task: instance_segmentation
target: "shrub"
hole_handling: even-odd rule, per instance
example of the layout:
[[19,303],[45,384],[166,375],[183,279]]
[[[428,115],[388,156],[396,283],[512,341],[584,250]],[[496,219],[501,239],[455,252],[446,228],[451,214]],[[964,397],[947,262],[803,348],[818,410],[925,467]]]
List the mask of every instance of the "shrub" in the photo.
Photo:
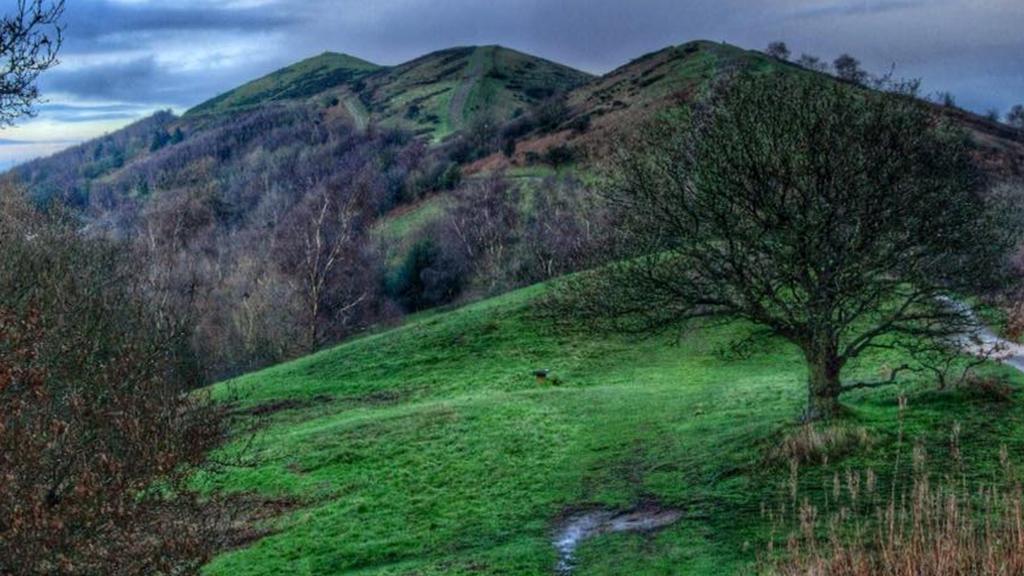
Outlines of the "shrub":
[[864,84],[868,78],[867,72],[862,69],[860,61],[849,54],[843,54],[836,59],[833,64],[837,77],[845,81],[855,84]]
[[194,574],[223,543],[224,521],[216,502],[203,502],[188,488],[188,480],[225,433],[219,409],[190,391],[198,384],[198,372],[188,344],[188,325],[160,312],[145,296],[134,273],[137,268],[118,245],[82,238],[71,225],[38,214],[7,192],[0,215],[0,465],[0,574]]
[[556,168],[565,166],[574,162],[576,158],[575,150],[566,145],[561,145],[550,148],[544,155],[544,161],[548,164]]
[[766,51],[766,54],[774,58],[784,61],[788,61],[791,55],[791,52],[786,43],[781,41],[774,41],[769,44]]
[[443,252],[435,240],[424,238],[415,243],[406,255],[399,267],[385,280],[385,293],[394,300],[407,312],[415,312],[451,302],[459,295],[465,283],[467,270],[457,255],[450,252]]

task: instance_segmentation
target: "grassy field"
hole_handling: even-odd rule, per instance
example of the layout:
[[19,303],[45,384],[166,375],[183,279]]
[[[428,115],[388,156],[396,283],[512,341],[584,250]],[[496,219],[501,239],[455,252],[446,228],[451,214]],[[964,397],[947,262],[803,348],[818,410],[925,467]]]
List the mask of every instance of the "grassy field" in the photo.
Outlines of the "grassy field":
[[[398,328],[368,335],[322,353],[215,386],[216,396],[265,413],[248,456],[256,463],[198,479],[205,489],[300,499],[304,506],[272,523],[275,533],[244,548],[223,554],[205,569],[209,575],[446,574],[552,574],[557,558],[550,539],[559,521],[571,512],[598,506],[624,510],[643,503],[682,510],[682,520],[656,534],[613,534],[590,539],[579,549],[577,574],[730,574],[747,572],[773,526],[760,511],[788,498],[789,465],[767,457],[793,424],[804,402],[804,370],[799,354],[783,341],[765,340],[734,353],[729,345],[749,332],[744,326],[719,327],[643,340],[564,333],[534,315],[531,304],[545,289],[535,287],[456,310],[420,315]],[[895,453],[898,392],[910,396],[905,429],[941,464],[953,422],[960,422],[972,479],[991,480],[1002,444],[1018,455],[1024,447],[1020,406],[965,390],[939,391],[914,381],[906,386],[849,395],[844,425],[863,428],[869,441],[833,455],[828,465],[805,466],[799,473],[800,490],[814,500],[825,498],[834,472],[871,468],[887,480]],[[531,371],[550,368],[554,381],[538,385]],[[859,370],[872,372],[887,359],[871,357]],[[241,430],[257,422],[245,415],[236,424]]]

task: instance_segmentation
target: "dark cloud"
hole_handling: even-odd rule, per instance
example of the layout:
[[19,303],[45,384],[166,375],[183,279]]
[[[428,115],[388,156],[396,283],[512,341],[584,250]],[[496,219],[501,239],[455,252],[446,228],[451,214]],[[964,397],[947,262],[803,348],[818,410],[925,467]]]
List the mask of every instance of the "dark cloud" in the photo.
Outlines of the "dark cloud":
[[44,91],[67,93],[86,100],[109,100],[133,102],[151,101],[162,84],[158,68],[152,55],[131,60],[75,69],[67,69],[57,68],[45,76],[41,84]]
[[793,12],[793,17],[814,18],[826,16],[860,15],[869,14],[875,14],[900,10],[922,6],[930,6],[934,7],[938,4],[943,3],[943,0],[847,0],[838,2],[824,2],[820,4],[799,8]]
[[149,106],[126,104],[102,105],[85,105],[46,104],[39,106],[38,113],[54,121],[74,123],[92,122],[110,120],[132,120],[149,111]]
[[66,12],[67,35],[72,48],[78,48],[91,42],[102,41],[111,42],[111,36],[168,31],[244,31],[278,29],[295,24],[301,20],[294,10],[288,10],[285,3],[254,8],[232,8],[216,2],[195,3],[183,2],[125,4],[108,0],[82,0],[69,3]]
[[203,71],[179,72],[167,69],[159,64],[152,55],[137,58],[74,68],[57,68],[46,74],[40,81],[41,90],[45,93],[65,94],[79,100],[119,103],[106,106],[75,106],[64,104],[61,108],[41,107],[40,114],[47,114],[51,109],[56,111],[61,120],[70,121],[69,117],[77,114],[84,121],[106,118],[138,118],[139,110],[149,110],[154,106],[167,106],[188,107],[215,94],[223,81]]

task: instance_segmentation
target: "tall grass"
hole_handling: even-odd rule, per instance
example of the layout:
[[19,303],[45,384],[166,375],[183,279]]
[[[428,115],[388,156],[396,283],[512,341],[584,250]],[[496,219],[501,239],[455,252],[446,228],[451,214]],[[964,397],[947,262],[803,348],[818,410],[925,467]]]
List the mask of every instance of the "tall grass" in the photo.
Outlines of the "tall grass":
[[[786,518],[791,531],[780,551],[772,543],[760,565],[760,572],[780,576],[1004,576],[1024,574],[1024,499],[1006,447],[1000,449],[1000,475],[986,486],[972,484],[964,473],[959,426],[954,424],[949,445],[952,472],[941,475],[930,472],[923,446],[912,447],[909,463],[901,463],[906,448],[902,423],[906,400],[901,400],[901,420],[893,482],[883,485],[872,471],[851,471],[833,476],[829,505],[820,508],[797,494],[798,459],[791,460],[790,502],[776,518]],[[910,466],[901,475],[900,466]],[[896,478],[908,478],[901,484]]]

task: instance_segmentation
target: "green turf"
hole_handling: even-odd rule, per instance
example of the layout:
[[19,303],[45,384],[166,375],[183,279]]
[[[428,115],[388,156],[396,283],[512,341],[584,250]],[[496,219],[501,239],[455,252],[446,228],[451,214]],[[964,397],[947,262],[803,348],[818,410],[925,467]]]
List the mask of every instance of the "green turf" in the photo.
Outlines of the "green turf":
[[587,74],[556,63],[498,46],[456,48],[435,52],[368,78],[368,91],[373,94],[374,119],[384,126],[405,128],[439,141],[483,116],[494,121],[505,122],[518,112],[524,113],[551,95],[580,86],[592,78]]
[[231,110],[248,108],[276,101],[301,98],[314,95],[336,86],[355,81],[381,69],[379,66],[348,55],[326,52],[318,56],[307,59],[245,84],[201,104],[188,111],[185,115],[194,115],[226,112]]
[[[600,505],[624,509],[645,501],[682,509],[683,520],[654,535],[606,535],[586,542],[580,550],[578,574],[740,574],[763,548],[770,526],[759,510],[778,501],[789,470],[785,464],[766,464],[765,457],[782,431],[791,427],[804,401],[804,371],[799,354],[785,342],[770,339],[748,347],[743,354],[727,353],[730,343],[748,333],[744,326],[719,327],[643,340],[561,332],[533,315],[530,303],[545,289],[535,287],[446,313],[426,313],[393,330],[368,335],[327,351],[214,387],[216,396],[248,407],[291,402],[270,416],[247,454],[257,464],[199,478],[204,489],[296,497],[306,506],[275,522],[276,533],[245,548],[220,555],[205,571],[210,575],[288,574],[552,574],[556,557],[549,540],[558,517],[578,507]],[[1001,442],[1020,453],[1024,436],[1017,424],[1023,410],[961,392],[931,391],[919,383],[909,385],[908,432],[940,457],[953,421],[963,422],[965,450],[979,479],[992,475]],[[803,484],[813,498],[836,470],[871,467],[884,476],[891,469],[896,433],[896,388],[846,397],[848,423],[869,429],[871,445],[802,472]],[[558,384],[537,385],[530,371],[551,368]],[[886,359],[874,357],[859,369],[868,372]]]

